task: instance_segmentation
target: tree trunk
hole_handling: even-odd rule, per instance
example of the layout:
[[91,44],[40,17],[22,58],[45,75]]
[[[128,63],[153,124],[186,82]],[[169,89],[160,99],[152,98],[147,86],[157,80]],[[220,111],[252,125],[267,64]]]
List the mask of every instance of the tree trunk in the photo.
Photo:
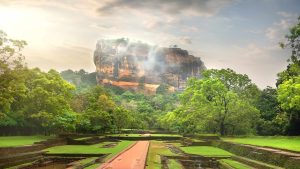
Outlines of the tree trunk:
[[221,136],[224,136],[225,134],[225,125],[223,120],[220,124],[220,132]]

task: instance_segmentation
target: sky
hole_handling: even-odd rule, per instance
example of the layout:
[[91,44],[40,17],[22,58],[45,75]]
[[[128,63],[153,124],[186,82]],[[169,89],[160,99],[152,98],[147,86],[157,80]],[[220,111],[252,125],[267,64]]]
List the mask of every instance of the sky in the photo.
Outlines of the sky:
[[285,69],[291,51],[281,49],[277,43],[285,41],[284,36],[288,33],[289,27],[295,24],[300,13],[300,0],[143,0],[51,0],[0,0],[0,29],[7,33],[10,38],[26,40],[28,44],[23,51],[29,67],[39,67],[43,70],[55,69],[59,71],[70,69],[76,70],[83,69],[91,72],[96,70],[92,59],[97,40],[125,37],[135,41],[140,41],[163,47],[174,45],[187,50],[193,55],[201,58],[204,62],[206,67],[215,69],[230,68],[241,74],[246,74],[262,89],[268,86],[275,86],[277,73]]

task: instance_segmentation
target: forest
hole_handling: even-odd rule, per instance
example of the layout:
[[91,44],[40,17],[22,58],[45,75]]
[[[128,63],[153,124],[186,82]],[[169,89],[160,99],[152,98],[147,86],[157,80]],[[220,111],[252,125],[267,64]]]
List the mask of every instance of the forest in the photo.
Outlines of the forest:
[[292,50],[286,69],[278,73],[276,88],[268,87],[260,90],[246,74],[241,74],[231,69],[209,69],[202,72],[201,78],[190,78],[186,89],[182,92],[168,93],[168,85],[162,84],[158,87],[155,95],[146,95],[124,90],[118,87],[97,85],[95,73],[89,73],[82,69],[78,71],[68,70],[60,72],[56,70],[43,71],[38,68],[29,68],[26,64],[26,57],[22,53],[22,49],[28,44],[24,41],[12,39],[4,32],[0,31],[0,127],[1,135],[20,135],[74,133],[118,133],[123,129],[157,129],[184,134],[209,133],[223,135],[300,135],[300,45],[299,41],[300,31],[300,17],[298,23],[292,27],[286,36],[286,42],[280,43],[281,47]]

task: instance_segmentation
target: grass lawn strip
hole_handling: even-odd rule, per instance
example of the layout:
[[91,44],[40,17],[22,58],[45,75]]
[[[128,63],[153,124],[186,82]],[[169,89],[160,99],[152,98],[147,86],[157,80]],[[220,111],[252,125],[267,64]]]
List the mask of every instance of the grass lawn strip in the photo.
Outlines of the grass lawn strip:
[[181,147],[179,148],[185,152],[185,153],[190,154],[199,155],[207,157],[230,157],[232,154],[222,149],[214,147],[208,146],[189,146],[187,147]]
[[101,148],[102,146],[112,142],[105,142],[97,144],[91,145],[68,145],[52,147],[47,149],[46,150],[48,154],[107,154],[112,153],[108,156],[112,156],[121,151],[134,142],[130,141],[121,141],[119,144],[114,147],[110,148]]
[[169,162],[168,167],[171,169],[182,169],[182,165],[177,161],[173,159],[169,159]]
[[253,168],[249,166],[241,163],[240,162],[229,159],[223,159],[219,161],[222,162],[223,162],[227,164],[233,168],[236,169],[251,169]]
[[276,148],[283,149],[300,152],[300,137],[298,136],[291,137],[279,136],[268,136],[270,137],[262,136],[264,137],[258,136],[254,136],[256,137],[244,137],[226,138],[221,138],[225,141],[243,144],[246,144],[260,146],[264,146]]
[[83,168],[86,169],[95,169],[99,167],[101,165],[99,164],[93,164],[93,165]]
[[81,137],[79,138],[73,139],[79,141],[81,140],[84,140],[92,138],[93,137]]
[[176,147],[178,147],[185,146],[181,144],[183,143],[177,143],[179,142],[175,143],[170,143]]
[[[127,148],[128,147],[134,143],[133,141],[120,141],[115,147],[109,148],[101,148],[102,146],[113,142],[105,142],[93,145],[68,145],[52,147],[47,149],[46,150],[48,154],[96,154],[110,154],[103,160],[105,161],[111,158]],[[83,165],[88,163],[94,160],[99,157],[90,157],[92,158],[87,158],[79,161],[80,164]],[[96,164],[92,165],[85,168],[91,169],[98,168],[96,167],[100,166],[100,162]]]
[[31,145],[35,143],[36,142],[42,141],[46,140],[50,138],[54,138],[54,136],[43,136],[37,135],[39,136],[1,136],[0,139],[0,147],[11,147],[20,146]]
[[82,160],[77,161],[80,165],[84,165],[93,161],[97,159],[99,157],[89,157],[91,158],[86,158]]
[[161,141],[151,141],[150,143],[149,152],[148,150],[147,164],[146,169],[161,169],[161,162],[160,155],[166,155],[173,156],[177,156],[177,154],[172,153],[166,146],[165,148],[165,143]]

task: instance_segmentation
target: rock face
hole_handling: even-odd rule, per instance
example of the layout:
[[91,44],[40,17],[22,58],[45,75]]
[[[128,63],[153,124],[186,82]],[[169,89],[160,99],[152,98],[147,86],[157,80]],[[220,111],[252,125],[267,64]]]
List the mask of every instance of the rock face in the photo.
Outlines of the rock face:
[[160,84],[165,83],[171,86],[168,90],[182,90],[185,86],[187,79],[192,76],[196,77],[200,76],[201,72],[205,67],[199,57],[192,56],[185,50],[176,47],[168,48],[163,48],[149,45],[139,42],[131,42],[127,39],[116,39],[112,40],[100,40],[97,42],[96,49],[94,53],[94,62],[96,66],[97,78],[98,83],[115,85],[125,89],[142,90],[148,93],[153,93]]

